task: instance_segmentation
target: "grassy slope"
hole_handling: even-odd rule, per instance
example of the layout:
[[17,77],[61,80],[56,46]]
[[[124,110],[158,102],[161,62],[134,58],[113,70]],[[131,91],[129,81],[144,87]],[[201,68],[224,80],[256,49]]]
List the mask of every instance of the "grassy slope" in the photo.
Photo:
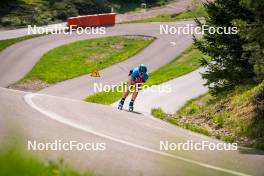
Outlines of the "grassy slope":
[[158,118],[167,122],[181,127],[195,132],[203,134],[209,136],[211,135],[209,131],[207,129],[199,127],[195,125],[193,125],[190,123],[182,123],[175,118],[171,115],[166,114],[161,108],[154,108],[151,110],[151,114],[155,117]]
[[59,47],[50,51],[44,55],[34,67],[26,76],[26,77],[19,81],[19,83],[24,83],[28,81],[40,80],[49,83],[54,83],[86,74],[90,72],[95,69],[99,70],[121,61],[125,60],[134,55],[147,46],[154,40],[149,38],[135,37],[117,36],[110,37],[87,40],[80,41]]
[[[220,94],[216,97],[212,97],[210,94],[206,94],[188,102],[185,105],[182,109],[178,111],[178,114],[190,118],[200,116],[211,118],[217,124],[221,127],[227,128],[237,136],[239,137],[244,136],[248,137],[252,139],[260,139],[264,137],[264,82],[263,82],[257,86],[248,85],[246,86],[239,86],[231,91]],[[260,148],[264,149],[264,142],[262,142],[257,140],[253,145],[253,147]]]
[[92,176],[96,175],[93,172],[89,171],[82,173],[65,164],[62,159],[58,161],[54,162],[55,161],[49,161],[48,163],[44,163],[44,162],[27,151],[22,150],[19,146],[19,143],[18,145],[10,146],[10,144],[4,144],[6,145],[1,144],[0,151],[0,175],[3,176],[37,176],[35,175],[42,176]]
[[26,36],[21,37],[10,39],[4,40],[0,40],[0,52],[6,48],[12,45],[25,40],[41,36],[42,35],[28,35]]
[[[150,85],[148,86],[154,85],[158,85],[162,83],[170,80],[192,71],[200,66],[200,62],[198,61],[204,56],[201,52],[196,49],[192,48],[188,49],[170,63],[151,73],[150,72],[150,77],[148,81],[144,84]],[[85,101],[102,104],[111,104],[118,100],[122,96],[122,92],[118,92],[114,89],[113,91],[107,92],[99,92],[86,98]]]
[[194,18],[203,17],[207,16],[207,14],[204,7],[199,6],[199,7],[196,8],[192,10],[187,11],[177,14],[172,15],[166,14],[162,14],[155,17],[146,19],[133,21],[127,22],[125,23],[139,23],[156,22],[171,22],[179,20]]

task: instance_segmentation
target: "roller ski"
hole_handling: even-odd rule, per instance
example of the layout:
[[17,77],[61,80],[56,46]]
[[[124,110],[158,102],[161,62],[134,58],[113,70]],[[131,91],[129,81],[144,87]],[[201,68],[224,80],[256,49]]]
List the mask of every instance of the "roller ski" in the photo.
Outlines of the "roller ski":
[[121,110],[123,109],[123,107],[125,99],[122,98],[119,103],[118,105],[118,109]]
[[134,100],[131,100],[129,104],[129,112],[133,112],[134,108],[133,106],[134,104]]

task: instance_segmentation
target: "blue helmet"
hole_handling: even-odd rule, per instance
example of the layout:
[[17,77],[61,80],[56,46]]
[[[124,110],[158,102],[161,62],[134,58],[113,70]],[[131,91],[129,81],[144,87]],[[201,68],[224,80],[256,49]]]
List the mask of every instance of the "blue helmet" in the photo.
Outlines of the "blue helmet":
[[144,64],[140,64],[139,68],[139,72],[142,73],[146,73],[147,71],[147,66]]

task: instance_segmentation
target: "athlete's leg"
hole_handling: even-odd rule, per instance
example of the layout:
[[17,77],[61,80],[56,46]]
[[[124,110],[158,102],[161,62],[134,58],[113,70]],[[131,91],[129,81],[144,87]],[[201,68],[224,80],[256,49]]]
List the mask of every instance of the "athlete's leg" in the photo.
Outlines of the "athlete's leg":
[[131,101],[132,99],[134,102],[138,94],[138,91],[135,90],[132,95]]
[[123,109],[122,108],[124,104],[125,100],[129,94],[130,92],[130,85],[132,84],[131,77],[132,76],[128,76],[128,80],[127,84],[128,84],[126,89],[124,93],[123,92],[123,97],[121,99],[119,103],[119,109]]
[[130,88],[132,84],[131,77],[132,76],[128,76],[127,88],[126,89],[123,95],[122,99],[124,99],[125,100],[129,94],[130,92]]
[[134,106],[134,102],[138,95],[139,87],[140,89],[141,84],[137,84],[135,89],[132,95],[131,102],[130,100],[129,106],[129,110],[132,111],[133,111],[134,107],[132,106]]
[[136,83],[135,89],[132,95],[132,96],[131,100],[135,101],[135,99],[136,99],[138,95],[138,91],[140,90],[142,83]]

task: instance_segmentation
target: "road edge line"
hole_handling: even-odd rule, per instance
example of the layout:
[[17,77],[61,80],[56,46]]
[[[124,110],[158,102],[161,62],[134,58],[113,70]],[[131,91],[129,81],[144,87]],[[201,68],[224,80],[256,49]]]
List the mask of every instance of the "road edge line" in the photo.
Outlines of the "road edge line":
[[23,97],[23,98],[26,103],[32,108],[43,114],[51,119],[64,124],[71,127],[78,129],[85,132],[91,133],[100,137],[117,142],[123,144],[139,149],[147,151],[153,153],[169,157],[175,159],[184,161],[193,164],[203,167],[227,173],[240,176],[250,176],[247,174],[243,173],[223,168],[211,165],[193,160],[189,159],[179,156],[174,155],[149,148],[139,145],[129,142],[116,138],[97,132],[79,124],[73,122],[55,113],[46,111],[37,106],[32,100],[32,98],[39,94],[28,94]]

